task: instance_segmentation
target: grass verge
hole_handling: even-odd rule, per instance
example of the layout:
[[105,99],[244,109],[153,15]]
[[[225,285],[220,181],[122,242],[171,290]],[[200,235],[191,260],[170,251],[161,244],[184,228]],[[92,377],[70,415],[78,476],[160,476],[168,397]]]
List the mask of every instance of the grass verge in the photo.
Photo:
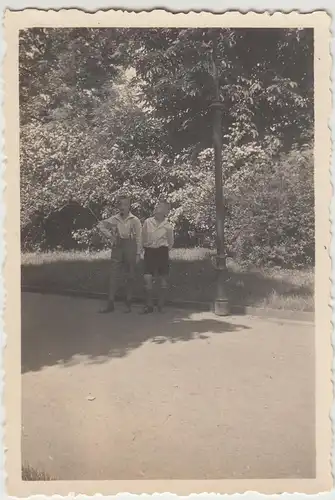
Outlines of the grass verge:
[[[288,270],[277,268],[253,268],[239,265],[231,260],[228,264],[229,273],[228,290],[231,301],[234,305],[239,305],[301,311],[314,311],[314,269],[296,270]],[[104,293],[107,287],[109,264],[109,251],[91,253],[85,252],[72,252],[26,253],[22,255],[21,264],[21,274],[22,284],[36,287],[75,289],[88,292],[92,291]],[[182,300],[202,302],[211,302],[215,296],[216,272],[212,264],[212,253],[206,249],[200,248],[193,249],[174,249],[171,253],[171,266],[169,300]],[[142,271],[140,263],[138,269],[138,276],[135,293],[139,296],[143,295]]]
[[23,467],[22,465],[22,480],[25,481],[49,481],[55,479],[43,471],[38,470],[28,465],[24,465]]

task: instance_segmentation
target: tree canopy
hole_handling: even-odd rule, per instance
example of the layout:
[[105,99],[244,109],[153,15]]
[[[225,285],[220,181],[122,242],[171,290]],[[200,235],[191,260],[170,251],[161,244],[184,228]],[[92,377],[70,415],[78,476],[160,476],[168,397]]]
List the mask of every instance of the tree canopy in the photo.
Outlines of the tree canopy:
[[273,134],[291,146],[292,142],[305,140],[306,129],[312,126],[313,114],[313,30],[254,29],[139,29],[132,34],[132,42],[123,48],[133,54],[130,64],[136,69],[136,78],[140,79],[142,97],[147,105],[153,107],[156,115],[163,119],[173,146],[181,149],[190,146],[212,147],[210,103],[215,99],[210,57],[214,42],[217,48],[221,98],[225,106],[223,132],[227,143],[231,138],[229,132],[234,131],[238,141],[247,141]]

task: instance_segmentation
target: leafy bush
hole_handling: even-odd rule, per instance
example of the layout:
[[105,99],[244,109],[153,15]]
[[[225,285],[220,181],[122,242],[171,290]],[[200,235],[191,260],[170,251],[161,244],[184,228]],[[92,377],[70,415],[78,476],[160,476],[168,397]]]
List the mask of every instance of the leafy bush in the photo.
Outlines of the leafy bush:
[[[225,181],[224,186],[224,195],[226,207],[226,242],[228,255],[232,255],[240,261],[259,265],[268,264],[295,267],[314,264],[314,192],[313,153],[310,147],[301,147],[286,154],[276,155],[276,143],[262,148],[255,144],[248,144],[242,147],[228,148],[224,149],[223,160]],[[205,150],[200,155],[198,169],[185,163],[180,167],[186,177],[189,172],[188,182],[183,187],[171,194],[171,199],[176,206],[171,218],[177,223],[185,217],[198,231],[206,231],[215,238],[215,217],[213,159],[212,150]]]
[[314,264],[314,188],[313,151],[307,147],[299,150],[292,150],[288,155],[281,155],[279,160],[261,164],[248,174],[243,173],[243,182],[237,182],[232,190],[235,201],[231,204],[227,224],[228,237],[234,241],[233,246],[234,252],[239,259],[259,265],[264,264],[278,265],[288,267],[298,267]]
[[[170,199],[172,207],[170,218],[175,226],[177,239],[187,246],[203,244],[206,239],[213,245],[215,238],[215,191],[212,150],[203,150],[196,161],[192,161],[189,154],[179,155],[172,161],[163,157],[144,158],[135,154],[132,159],[125,158],[116,146],[112,150],[109,160],[101,160],[88,167],[88,160],[74,167],[75,174],[67,171],[63,165],[52,169],[50,175],[44,170],[44,184],[33,183],[31,177],[36,175],[32,169],[30,175],[22,178],[23,248],[30,250],[43,249],[46,245],[46,236],[43,230],[43,215],[57,209],[57,205],[73,197],[83,206],[93,206],[97,218],[107,217],[113,212],[114,202],[119,193],[127,193],[133,198],[133,210],[142,220],[150,215],[156,201],[163,194]],[[314,262],[314,209],[313,154],[311,148],[303,147],[292,149],[289,153],[278,155],[276,141],[272,139],[272,144],[248,143],[242,146],[232,145],[226,146],[223,151],[224,196],[226,207],[226,241],[228,254],[242,261],[258,264],[272,264],[286,266],[298,266],[309,265]],[[107,245],[90,226],[72,229],[73,248],[103,249]],[[38,204],[40,215],[35,211]]]

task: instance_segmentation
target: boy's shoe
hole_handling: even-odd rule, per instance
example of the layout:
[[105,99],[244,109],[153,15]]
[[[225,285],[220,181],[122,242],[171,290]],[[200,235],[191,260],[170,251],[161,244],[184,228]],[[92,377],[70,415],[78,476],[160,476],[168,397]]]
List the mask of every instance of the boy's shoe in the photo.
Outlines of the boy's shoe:
[[145,306],[142,310],[140,314],[150,314],[154,312],[154,308],[151,306]]
[[106,307],[100,310],[100,313],[104,314],[111,313],[115,311],[115,306],[113,301],[109,301]]

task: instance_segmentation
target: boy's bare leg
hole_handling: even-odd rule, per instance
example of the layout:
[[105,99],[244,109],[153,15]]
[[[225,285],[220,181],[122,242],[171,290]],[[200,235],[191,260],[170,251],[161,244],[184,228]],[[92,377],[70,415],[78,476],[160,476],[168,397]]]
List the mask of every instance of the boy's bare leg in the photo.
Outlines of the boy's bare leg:
[[133,297],[134,286],[136,277],[136,245],[135,241],[129,241],[126,253],[126,264],[125,268],[126,272],[125,276],[126,290],[126,294],[125,303],[126,307],[125,312],[131,312],[131,308]]
[[153,279],[152,275],[148,274],[144,275],[145,296],[145,306],[143,310],[144,315],[145,314],[152,313],[153,311]]
[[160,283],[158,295],[158,311],[162,313],[166,302],[166,298],[168,285],[168,281],[166,276],[161,276],[160,279]]
[[126,292],[125,305],[126,307],[125,312],[131,312],[131,308],[133,296],[133,292],[135,279],[135,271],[131,270],[126,275]]
[[111,261],[108,288],[108,297],[106,306],[99,312],[104,313],[111,313],[116,309],[114,304],[115,300],[115,296],[117,289],[119,278],[120,278],[121,264],[117,258],[112,258]]

